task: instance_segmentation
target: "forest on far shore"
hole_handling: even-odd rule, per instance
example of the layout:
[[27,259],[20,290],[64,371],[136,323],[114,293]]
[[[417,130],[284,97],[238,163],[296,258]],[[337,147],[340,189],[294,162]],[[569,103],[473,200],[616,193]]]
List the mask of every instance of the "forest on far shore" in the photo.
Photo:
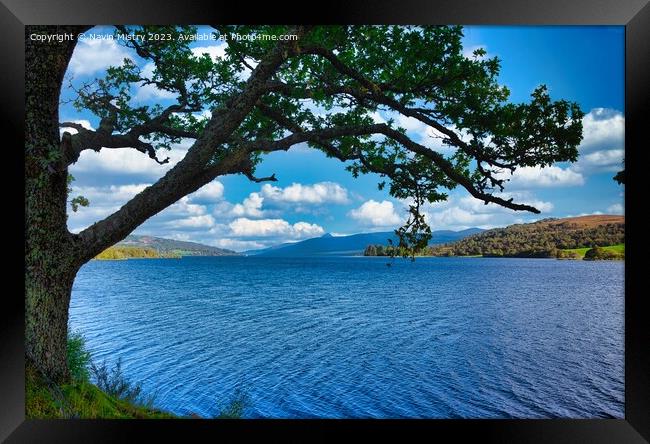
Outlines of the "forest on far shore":
[[[472,235],[451,243],[428,246],[419,254],[423,256],[472,256],[495,257],[525,257],[575,259],[624,259],[625,225],[624,216],[585,216],[565,219],[545,219],[534,223],[513,225],[503,228],[492,229]],[[390,256],[393,251],[391,246],[369,245],[364,252],[364,256]]]

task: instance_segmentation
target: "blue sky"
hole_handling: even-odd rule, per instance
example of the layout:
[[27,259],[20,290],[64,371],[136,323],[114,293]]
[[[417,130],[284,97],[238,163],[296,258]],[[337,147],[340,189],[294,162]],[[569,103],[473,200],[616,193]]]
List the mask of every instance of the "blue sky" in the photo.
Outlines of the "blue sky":
[[[548,86],[552,98],[575,100],[586,113],[579,161],[573,164],[559,163],[548,168],[519,168],[506,187],[506,192],[517,200],[534,205],[542,211],[541,215],[516,212],[477,201],[461,188],[452,192],[448,201],[426,206],[426,216],[433,229],[489,228],[545,218],[599,213],[623,214],[623,188],[611,179],[620,168],[624,153],[624,27],[574,26],[516,27],[472,26],[465,28],[464,47],[467,54],[479,47],[500,58],[502,67],[499,82],[510,89],[512,102],[527,101],[534,88],[542,83]],[[202,242],[240,251],[318,236],[327,232],[338,234],[393,230],[406,218],[406,204],[377,189],[378,176],[368,175],[354,179],[341,163],[301,145],[288,151],[269,154],[258,168],[258,176],[277,174],[278,182],[263,184],[252,183],[242,176],[221,177],[145,222],[135,233]],[[69,229],[76,232],[112,213],[137,193],[160,177],[183,156],[191,140],[172,148],[170,165],[160,166],[143,154],[131,149],[85,151],[69,171],[75,176],[72,195],[81,194],[89,198],[91,205],[76,212],[69,211]],[[112,40],[79,42],[67,71],[75,84],[103,76],[107,66],[120,64],[123,57],[131,57],[146,70],[145,62]],[[133,100],[143,103],[171,103],[172,98],[152,87],[136,87]],[[79,112],[64,102],[60,109],[61,121],[75,120],[95,128],[98,119],[87,112]],[[415,140],[428,141],[427,129],[411,119],[397,120]],[[223,53],[223,42],[194,43],[196,53],[206,52],[215,58]],[[71,91],[64,88],[61,99],[71,98]],[[110,32],[110,28],[94,28],[93,33]],[[377,118],[395,117],[381,112]]]

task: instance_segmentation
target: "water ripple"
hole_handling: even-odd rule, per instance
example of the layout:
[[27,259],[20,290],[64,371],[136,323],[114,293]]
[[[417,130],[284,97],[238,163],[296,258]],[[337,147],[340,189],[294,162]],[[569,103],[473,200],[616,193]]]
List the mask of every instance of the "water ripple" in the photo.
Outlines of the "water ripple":
[[623,417],[624,398],[623,345],[623,264],[618,262],[439,258],[398,261],[390,268],[374,258],[273,259],[238,257],[106,262],[94,261],[84,266],[75,280],[70,313],[71,328],[84,334],[95,361],[114,363],[120,357],[127,377],[142,382],[145,392],[157,394],[156,405],[179,414],[215,415],[240,388],[251,400],[244,413],[247,418],[572,418]]

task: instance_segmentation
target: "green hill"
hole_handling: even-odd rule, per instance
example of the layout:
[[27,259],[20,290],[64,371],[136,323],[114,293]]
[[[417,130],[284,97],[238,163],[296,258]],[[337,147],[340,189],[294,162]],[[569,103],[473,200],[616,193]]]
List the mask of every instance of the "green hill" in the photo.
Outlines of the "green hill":
[[184,256],[234,256],[240,254],[233,251],[187,241],[179,241],[168,239],[149,236],[130,235],[122,241],[110,247],[95,257],[95,259],[104,260],[117,260],[141,258],[180,258]]
[[156,250],[160,255],[165,256],[169,255],[176,256],[234,256],[240,254],[234,251],[215,247],[193,242],[168,239],[150,236],[136,235],[129,235],[122,241],[116,244],[116,246],[123,247],[132,247]]
[[[558,219],[546,219],[533,223],[512,225],[507,227],[488,230],[445,245],[429,247],[426,254],[434,256],[475,256],[498,257],[530,257],[580,259],[585,257],[595,259],[622,259],[624,255],[625,221],[623,216],[601,215],[592,215],[579,217]],[[608,248],[587,254],[595,246]]]
[[165,253],[162,253],[155,249],[147,247],[141,247],[116,245],[108,248],[94,258],[96,259],[103,260],[118,260],[138,258],[180,258],[180,255],[169,252]]

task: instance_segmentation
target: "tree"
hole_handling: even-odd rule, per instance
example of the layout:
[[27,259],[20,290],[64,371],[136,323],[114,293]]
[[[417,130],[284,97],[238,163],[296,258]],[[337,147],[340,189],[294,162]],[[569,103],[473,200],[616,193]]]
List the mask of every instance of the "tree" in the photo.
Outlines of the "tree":
[[364,256],[377,256],[377,248],[376,246],[371,244],[366,247],[364,251]]
[[[65,347],[70,291],[76,273],[83,264],[123,238],[150,217],[223,174],[242,174],[256,182],[276,180],[275,176],[257,177],[254,170],[265,154],[304,143],[346,163],[352,174],[378,173],[394,198],[411,199],[409,219],[398,231],[397,251],[414,251],[426,246],[431,233],[420,210],[422,203],[446,200],[446,192],[459,185],[476,198],[517,211],[540,212],[534,207],[501,197],[509,173],[521,166],[546,166],[558,161],[575,161],[582,136],[582,112],[576,104],[565,100],[552,101],[544,85],[534,90],[529,103],[508,103],[509,90],[496,82],[501,63],[479,48],[470,58],[463,55],[461,26],[402,27],[398,26],[214,26],[223,35],[294,35],[288,39],[228,40],[224,58],[192,55],[187,37],[196,33],[194,27],[116,27],[115,32],[124,35],[155,33],[170,38],[122,40],[139,57],[156,65],[150,77],[128,58],[120,66],[109,68],[104,77],[76,87],[75,107],[92,112],[102,120],[95,131],[71,122],[58,121],[59,93],[76,42],[63,39],[43,43],[29,39],[30,34],[80,33],[89,27],[29,26],[26,31],[26,349],[28,357],[53,379],[66,379]],[[195,140],[184,158],[161,178],[109,216],[75,235],[66,226],[68,168],[84,150],[136,149],[160,164],[168,162],[159,152],[184,138]],[[456,150],[449,156],[413,139],[393,120],[372,119],[379,109],[426,125],[435,141]],[[171,107],[132,105],[131,86],[150,84],[178,96]],[[204,110],[211,110],[211,118],[200,118]]]
[[619,185],[623,184],[624,186],[625,182],[625,170],[622,170],[618,172],[613,178]]

